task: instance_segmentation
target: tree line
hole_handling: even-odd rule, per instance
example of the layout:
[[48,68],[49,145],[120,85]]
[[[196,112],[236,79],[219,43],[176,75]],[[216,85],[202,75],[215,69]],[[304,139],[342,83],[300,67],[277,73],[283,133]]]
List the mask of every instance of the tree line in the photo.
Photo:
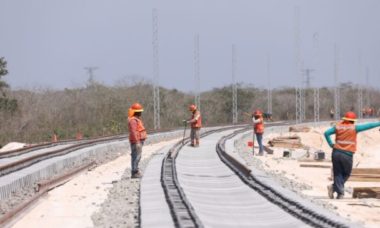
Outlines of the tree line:
[[[128,108],[135,102],[141,103],[144,107],[143,119],[148,130],[153,130],[153,88],[151,83],[144,81],[118,83],[118,86],[107,86],[91,79],[84,87],[60,90],[46,89],[12,90],[1,80],[2,76],[6,75],[6,62],[1,58],[0,72],[0,90],[2,94],[0,98],[0,146],[12,141],[31,143],[50,141],[53,131],[57,134],[59,139],[73,139],[78,131],[85,137],[94,137],[127,133],[127,118]],[[205,126],[228,124],[232,122],[232,85],[217,88],[201,93],[201,109],[203,121]],[[173,89],[168,89],[160,87],[160,117],[162,130],[182,127],[182,120],[190,117],[188,106],[194,102],[194,95]],[[238,122],[243,123],[249,123],[251,112],[256,109],[267,110],[267,90],[249,85],[239,84],[237,92],[238,96]],[[275,88],[272,93],[273,115],[274,120],[295,120],[295,88]],[[340,85],[341,112],[352,110],[357,111],[357,86],[349,83],[345,83]],[[334,88],[324,87],[320,89],[320,119],[329,119],[330,109],[334,107]],[[375,89],[364,90],[365,97],[376,110],[380,107],[380,91]],[[305,89],[306,107],[306,119],[313,120],[313,89]]]

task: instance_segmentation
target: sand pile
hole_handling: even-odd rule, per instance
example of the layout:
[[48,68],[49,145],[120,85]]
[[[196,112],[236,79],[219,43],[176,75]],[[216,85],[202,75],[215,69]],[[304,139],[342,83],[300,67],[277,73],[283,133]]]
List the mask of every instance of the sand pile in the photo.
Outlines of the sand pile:
[[[331,175],[331,168],[300,167],[301,164],[318,164],[327,167],[331,167],[331,149],[324,138],[323,132],[331,126],[327,125],[318,127],[311,127],[310,132],[279,132],[269,133],[264,135],[264,140],[265,146],[271,138],[282,136],[297,135],[301,138],[302,143],[307,149],[274,148],[274,155],[258,156],[252,156],[251,148],[245,146],[244,150],[240,151],[240,155],[246,160],[248,165],[254,165],[270,174],[284,186],[320,204],[353,221],[358,221],[363,223],[367,227],[380,227],[380,199],[352,199],[352,187],[380,187],[380,182],[346,182],[346,188],[345,199],[341,200],[332,200],[327,197],[327,191],[326,186],[332,183],[330,179]],[[380,133],[378,128],[363,132],[358,134],[358,150],[354,157],[354,167],[363,168],[380,168]],[[322,149],[326,154],[326,159],[323,161],[313,161],[314,152]],[[252,135],[247,135],[243,140],[242,144],[247,146],[247,142],[252,139]],[[284,151],[291,151],[291,157],[285,159],[283,156]]]

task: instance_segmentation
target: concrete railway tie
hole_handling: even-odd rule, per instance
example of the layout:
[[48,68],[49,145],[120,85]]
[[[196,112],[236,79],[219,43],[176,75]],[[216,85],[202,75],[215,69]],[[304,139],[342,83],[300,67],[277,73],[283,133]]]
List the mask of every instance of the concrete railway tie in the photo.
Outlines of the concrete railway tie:
[[[239,131],[233,132],[237,129],[216,130],[203,137],[199,148],[184,146],[179,143],[169,150],[167,155],[158,157],[150,164],[143,178],[141,189],[141,227],[254,227],[348,227],[347,222],[340,218],[332,215],[323,209],[299,197],[271,181],[261,173],[258,178],[255,171],[250,175],[251,169],[243,166],[243,162],[234,151],[234,140],[246,130],[241,127]],[[160,159],[163,159],[161,170],[161,184],[165,190],[157,190],[159,183],[158,176]],[[162,210],[158,210],[158,204],[163,202],[162,197],[165,197],[167,203]],[[172,219],[168,218],[167,212],[169,209]],[[156,205],[155,211],[148,205]],[[148,193],[156,192],[148,197]],[[154,173],[149,169],[155,169]],[[172,179],[166,177],[172,175]],[[171,156],[174,152],[175,156]]]

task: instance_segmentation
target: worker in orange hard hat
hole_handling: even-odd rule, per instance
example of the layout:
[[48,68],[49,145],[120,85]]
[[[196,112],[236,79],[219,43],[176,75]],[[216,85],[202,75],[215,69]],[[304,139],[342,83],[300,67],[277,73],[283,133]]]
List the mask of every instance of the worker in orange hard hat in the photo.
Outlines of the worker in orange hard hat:
[[[252,116],[253,116],[252,120],[253,122],[254,134],[256,135],[256,139],[259,146],[259,151],[258,155],[262,156],[264,154],[264,150],[262,141],[264,132],[264,121],[263,114],[260,110],[256,110],[253,114]],[[254,153],[254,146],[253,148],[253,155]]]
[[128,111],[128,119],[132,118],[134,114],[134,112],[132,108],[129,108]]
[[129,134],[129,138],[131,150],[131,177],[134,178],[140,178],[142,175],[139,169],[139,162],[141,158],[142,151],[142,147],[147,137],[147,134],[141,118],[141,115],[144,110],[143,109],[142,105],[138,103],[134,103],[130,108],[131,112],[133,111],[133,115],[129,118],[128,119]]
[[[353,155],[355,154],[357,147],[357,133],[371,129],[380,126],[380,121],[376,122],[355,125],[357,118],[355,113],[349,110],[344,116],[341,122],[338,123],[333,127],[327,130],[324,134],[327,142],[331,148],[333,148],[332,154],[333,174],[334,177],[333,184],[327,186],[328,190],[328,195],[332,200],[334,197],[334,193],[337,193],[337,199],[342,199],[344,196],[344,185],[346,181],[347,181],[351,174],[353,162]],[[336,135],[335,139],[335,143],[333,143],[330,137],[333,133]]]
[[202,119],[201,114],[200,112],[194,104],[193,104],[189,106],[189,110],[192,114],[191,119],[186,121],[186,123],[190,123],[191,125],[191,131],[190,135],[191,141],[191,146],[195,147],[199,147],[200,143],[200,130],[202,126]]

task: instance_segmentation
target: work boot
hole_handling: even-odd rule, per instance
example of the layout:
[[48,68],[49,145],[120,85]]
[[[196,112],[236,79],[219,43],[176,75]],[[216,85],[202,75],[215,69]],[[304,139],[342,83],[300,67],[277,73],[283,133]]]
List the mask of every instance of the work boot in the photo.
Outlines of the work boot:
[[264,154],[264,152],[263,151],[259,151],[258,156],[263,156]]
[[344,198],[344,194],[338,194],[336,198],[337,199],[343,199]]
[[335,198],[334,197],[333,185],[329,185],[327,186],[328,194],[329,198],[331,199]]
[[132,178],[141,178],[142,177],[142,173],[139,171],[135,172],[134,172],[131,177]]

